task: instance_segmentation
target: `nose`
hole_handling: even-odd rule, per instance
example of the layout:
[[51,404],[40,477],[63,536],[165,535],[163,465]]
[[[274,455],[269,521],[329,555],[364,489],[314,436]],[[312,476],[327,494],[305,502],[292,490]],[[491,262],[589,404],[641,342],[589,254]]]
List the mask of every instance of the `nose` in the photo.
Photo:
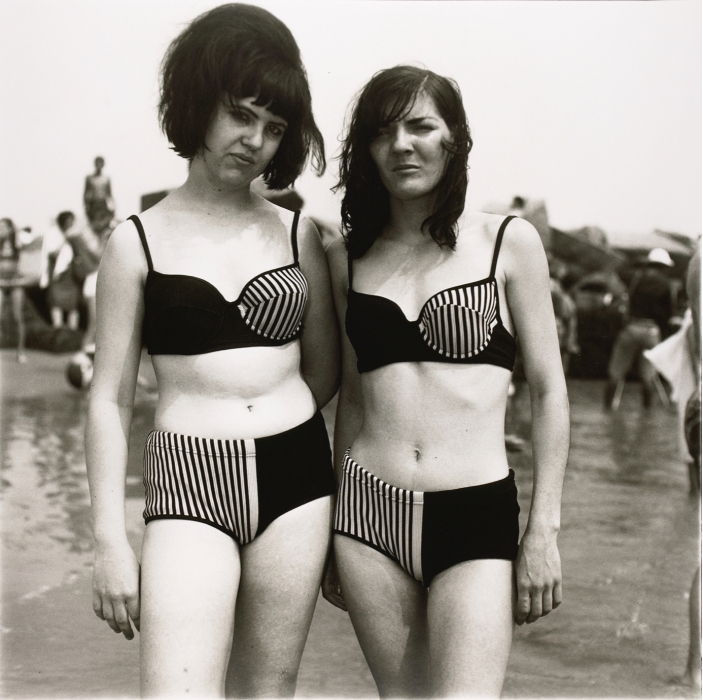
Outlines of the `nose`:
[[403,125],[399,125],[395,130],[393,135],[392,148],[394,152],[401,153],[407,152],[412,150],[412,143],[410,134],[404,127]]
[[264,126],[258,122],[250,125],[243,135],[242,140],[245,145],[253,150],[257,150],[262,147],[264,138]]

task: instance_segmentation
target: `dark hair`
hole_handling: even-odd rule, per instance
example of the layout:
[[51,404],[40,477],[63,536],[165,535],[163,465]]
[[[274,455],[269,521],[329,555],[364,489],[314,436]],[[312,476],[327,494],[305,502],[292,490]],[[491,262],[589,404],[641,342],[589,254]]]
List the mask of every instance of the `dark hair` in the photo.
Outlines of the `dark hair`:
[[288,125],[276,154],[264,172],[264,180],[270,189],[283,189],[291,185],[301,173],[310,154],[319,175],[325,170],[324,140],[313,118],[309,85],[298,47],[289,29],[271,13],[259,7],[238,3],[219,6],[197,17],[169,46],[162,64],[159,112],[161,126],[177,154],[190,160],[205,147],[206,133],[219,102],[224,98],[237,99],[256,97],[255,105],[266,107],[273,113],[287,121]]
[[441,246],[455,247],[457,235],[457,222],[464,209],[468,177],[468,156],[473,144],[458,85],[452,80],[438,75],[429,70],[407,65],[402,65],[377,72],[359,94],[354,105],[340,157],[340,177],[334,191],[344,187],[342,206],[342,221],[349,255],[353,258],[361,257],[371,246],[388,222],[390,215],[389,195],[381,181],[369,148],[382,127],[405,116],[412,108],[418,94],[425,93],[433,100],[439,113],[451,131],[453,141],[442,144],[450,155],[443,177],[436,188],[432,213],[423,221],[433,239]]
[[75,221],[75,216],[73,212],[69,211],[62,211],[57,217],[57,223],[60,229],[64,231],[70,219],[74,219]]

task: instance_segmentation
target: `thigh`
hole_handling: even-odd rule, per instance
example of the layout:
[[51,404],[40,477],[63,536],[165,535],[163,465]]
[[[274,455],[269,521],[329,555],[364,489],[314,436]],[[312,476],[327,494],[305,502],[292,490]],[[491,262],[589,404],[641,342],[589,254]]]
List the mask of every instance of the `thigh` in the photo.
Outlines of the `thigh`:
[[463,562],[439,574],[433,579],[428,596],[428,618],[433,695],[444,697],[474,696],[499,698],[506,670],[513,632],[513,584],[512,561],[488,559]]
[[381,697],[428,697],[429,691],[426,603],[426,592],[422,584],[410,576],[399,564],[372,548],[354,539],[335,534],[335,553],[342,591],[358,640],[378,688]]
[[248,697],[277,697],[294,695],[299,665],[318,595],[325,560],[329,546],[332,498],[327,496],[312,501],[281,515],[250,543],[241,548],[242,573],[236,607],[234,640],[227,678],[227,694]]
[[608,366],[609,376],[613,379],[623,379],[632,365],[636,356],[639,351],[639,344],[633,337],[631,327],[626,327],[621,331],[617,337],[610,355]]
[[147,526],[142,549],[141,576],[141,628],[140,645],[142,696],[169,696],[223,697],[225,675],[232,637],[235,604],[240,572],[238,545],[233,539],[209,525],[186,520],[165,519],[151,521]]
[[12,306],[15,319],[18,323],[23,323],[24,319],[23,317],[25,293],[23,287],[15,287],[12,291]]
[[652,364],[641,352],[651,349],[661,342],[661,334],[658,327],[654,326],[642,328],[639,340],[640,344],[639,348],[638,367],[641,378],[647,382],[651,383],[656,378],[656,370]]

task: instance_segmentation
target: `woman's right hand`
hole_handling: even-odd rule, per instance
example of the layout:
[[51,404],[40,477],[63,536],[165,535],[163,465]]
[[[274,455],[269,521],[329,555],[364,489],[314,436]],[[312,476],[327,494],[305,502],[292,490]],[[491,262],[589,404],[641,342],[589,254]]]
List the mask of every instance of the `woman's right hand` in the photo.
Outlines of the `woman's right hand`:
[[129,543],[125,540],[122,544],[97,544],[94,558],[93,581],[93,608],[96,615],[107,623],[114,632],[123,634],[126,639],[131,640],[135,636],[129,618],[139,632],[140,599],[139,601],[140,565]]

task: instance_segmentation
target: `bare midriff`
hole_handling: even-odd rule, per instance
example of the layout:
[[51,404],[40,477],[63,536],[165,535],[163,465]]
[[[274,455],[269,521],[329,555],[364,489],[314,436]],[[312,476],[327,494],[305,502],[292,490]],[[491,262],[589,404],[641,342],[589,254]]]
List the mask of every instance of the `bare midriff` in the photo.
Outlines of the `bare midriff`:
[[314,415],[316,408],[312,393],[300,374],[300,346],[298,340],[279,347],[257,347],[232,349],[191,356],[171,355],[157,355],[152,357],[159,388],[155,419],[155,429],[176,433],[214,439],[246,439],[278,434],[302,423]]
[[459,365],[429,362],[392,364],[361,375],[364,415],[362,428],[351,446],[350,455],[364,468],[393,486],[418,491],[438,491],[465,487],[496,481],[508,475],[508,466],[504,443],[504,424],[510,374],[506,369],[491,365]]

